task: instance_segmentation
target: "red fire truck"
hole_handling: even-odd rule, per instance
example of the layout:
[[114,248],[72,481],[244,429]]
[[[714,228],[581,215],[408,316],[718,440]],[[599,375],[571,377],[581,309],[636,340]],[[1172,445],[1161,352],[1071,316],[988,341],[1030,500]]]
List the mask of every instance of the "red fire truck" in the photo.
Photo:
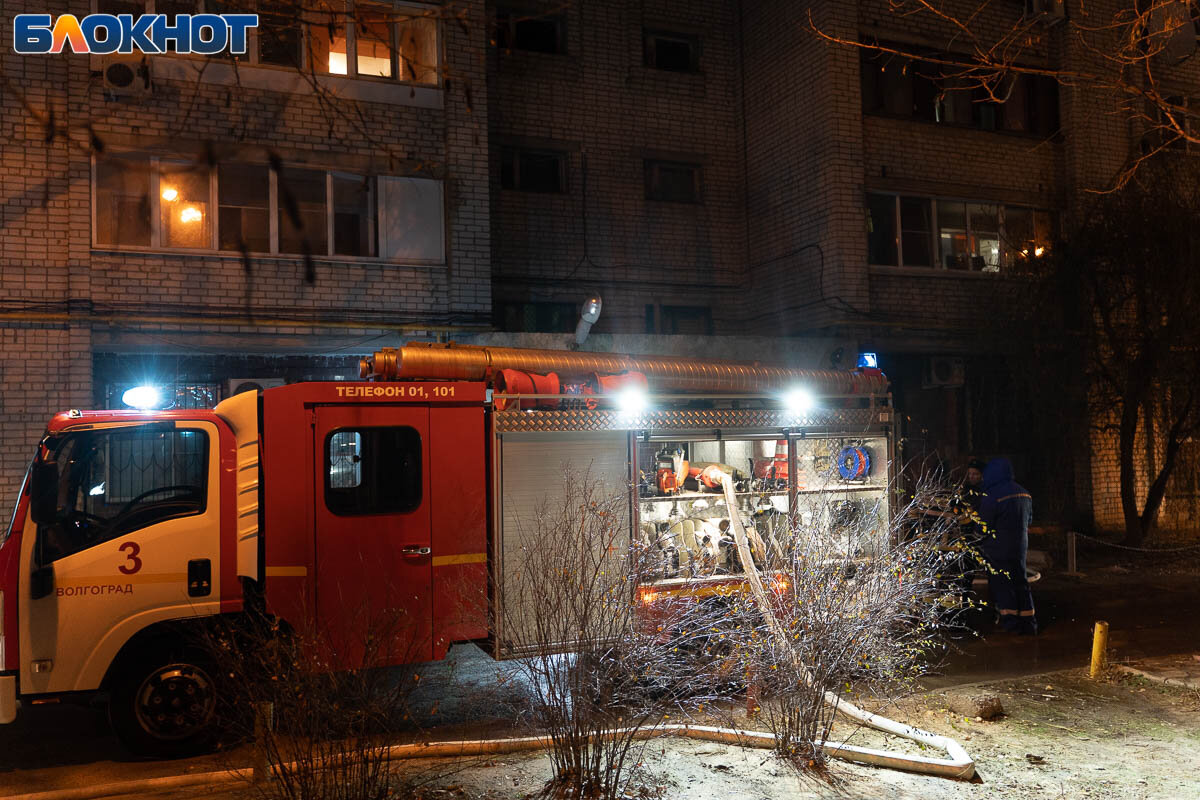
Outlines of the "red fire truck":
[[[211,410],[65,411],[51,419],[19,495],[12,521],[0,544],[0,723],[12,722],[19,706],[107,692],[113,727],[131,749],[148,753],[182,752],[201,740],[213,717],[215,686],[208,666],[186,644],[208,620],[235,620],[253,608],[294,626],[304,621],[335,633],[364,608],[394,608],[408,620],[400,662],[437,661],[454,642],[484,642],[498,658],[510,651],[495,624],[506,580],[513,580],[520,519],[562,486],[563,464],[574,464],[628,497],[629,538],[661,553],[653,583],[667,591],[683,582],[727,575],[737,564],[714,544],[720,515],[732,513],[705,484],[705,469],[716,464],[737,479],[737,514],[764,536],[771,520],[803,517],[834,494],[842,514],[872,515],[887,529],[893,417],[885,378],[878,370],[814,371],[692,359],[412,343],[363,360],[361,381],[300,383],[230,397]],[[354,666],[349,645],[332,667]]]

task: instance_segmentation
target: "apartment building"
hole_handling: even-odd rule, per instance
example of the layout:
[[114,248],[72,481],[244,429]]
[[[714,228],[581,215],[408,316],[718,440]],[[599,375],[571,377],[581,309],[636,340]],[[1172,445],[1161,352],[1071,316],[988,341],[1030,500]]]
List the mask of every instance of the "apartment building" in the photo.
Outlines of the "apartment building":
[[[1051,243],[1080,193],[1107,183],[1127,159],[1137,137],[1110,97],[1035,77],[1014,80],[1002,104],[940,77],[932,61],[956,45],[950,24],[894,13],[886,0],[509,0],[325,4],[245,0],[261,17],[247,54],[234,60],[171,55],[129,62],[126,86],[116,57],[2,55],[4,72],[33,111],[0,118],[0,330],[2,375],[0,481],[10,498],[47,413],[70,406],[118,405],[122,390],[150,378],[172,386],[178,403],[208,404],[241,386],[352,374],[358,355],[414,337],[567,346],[583,299],[599,293],[605,306],[587,347],[779,360],[812,367],[850,367],[859,349],[879,352],[905,414],[905,458],[955,465],[971,453],[1012,454],[1035,489],[1050,485],[1051,455],[1039,447],[1011,396],[1002,343],[978,340],[979,318],[999,314],[997,290],[1014,264]],[[1089,56],[1048,18],[1028,58],[1039,65],[1083,65]],[[1088,443],[1082,440],[1071,479],[1055,490],[1120,511],[1090,477]],[[90,10],[126,13],[197,11],[206,0],[91,0]],[[816,34],[900,46],[930,62],[829,44]],[[1000,32],[1023,18],[1024,1],[990,5],[984,26]],[[78,3],[28,8],[57,14]]]
[[[597,332],[677,336],[656,346],[701,353],[725,339],[721,354],[753,359],[759,346],[732,342],[742,334],[776,338],[775,354],[806,365],[845,367],[859,350],[878,351],[905,416],[903,457],[917,467],[960,466],[970,454],[1007,454],[1040,498],[1047,517],[1087,525],[1076,513],[1093,508],[1098,526],[1122,526],[1114,443],[1082,420],[1067,442],[1034,414],[1010,343],[996,340],[994,323],[1017,295],[1009,278],[1016,267],[1050,249],[1084,196],[1108,185],[1146,141],[1135,114],[1113,92],[1060,84],[1037,69],[1091,70],[1100,56],[1064,25],[1064,15],[1088,13],[1103,20],[1116,4],[997,2],[971,17],[971,27],[986,42],[1023,29],[1021,64],[1033,72],[1003,81],[994,97],[968,81],[942,77],[941,58],[971,53],[971,44],[950,18],[898,13],[887,0],[588,1],[494,0],[490,8],[497,27],[489,62],[494,320],[506,331],[569,331],[582,298],[598,291],[607,305]],[[1200,493],[1181,484],[1163,507],[1167,525],[1200,517]],[[1197,66],[1187,61],[1175,71],[1180,95],[1195,84]],[[833,40],[881,45],[874,49],[832,44]],[[973,14],[978,4],[962,3],[957,10]]]

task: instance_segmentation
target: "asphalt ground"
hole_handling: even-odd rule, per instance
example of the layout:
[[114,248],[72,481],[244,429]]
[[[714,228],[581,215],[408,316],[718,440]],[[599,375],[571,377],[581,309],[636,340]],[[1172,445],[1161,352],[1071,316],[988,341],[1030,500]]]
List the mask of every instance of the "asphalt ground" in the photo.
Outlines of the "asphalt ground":
[[[997,633],[986,613],[975,614],[972,630],[951,641],[941,666],[922,683],[932,689],[1079,667],[1090,661],[1094,621],[1109,621],[1109,657],[1116,663],[1195,653],[1200,639],[1200,582],[1197,569],[1124,571],[1120,567],[1093,571],[1081,579],[1051,572],[1033,586],[1041,632],[1036,638]],[[0,796],[99,785],[184,774],[213,772],[250,764],[247,747],[198,758],[157,761],[138,760],[125,752],[110,730],[101,706],[58,704],[22,708],[16,723],[0,727]],[[423,679],[419,705],[432,711],[412,733],[414,739],[452,739],[504,734],[518,724],[512,671],[472,646],[457,646],[447,662],[421,667]],[[505,677],[502,690],[494,690],[498,669]]]

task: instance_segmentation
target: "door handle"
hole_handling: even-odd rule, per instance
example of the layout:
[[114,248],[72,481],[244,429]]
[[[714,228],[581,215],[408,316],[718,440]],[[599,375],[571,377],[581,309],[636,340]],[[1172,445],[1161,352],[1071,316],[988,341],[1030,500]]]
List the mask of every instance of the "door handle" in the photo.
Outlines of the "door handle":
[[196,559],[188,561],[188,595],[192,597],[210,596],[212,590],[211,583],[211,563],[209,559]]
[[411,557],[423,556],[431,554],[431,548],[422,546],[406,546],[402,548],[402,556]]

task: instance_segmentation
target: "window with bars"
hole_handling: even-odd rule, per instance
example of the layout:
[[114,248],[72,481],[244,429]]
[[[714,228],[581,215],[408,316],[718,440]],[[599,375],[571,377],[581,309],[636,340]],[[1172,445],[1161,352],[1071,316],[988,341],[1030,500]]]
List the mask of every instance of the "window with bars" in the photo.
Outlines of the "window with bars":
[[213,170],[206,165],[141,154],[107,155],[95,163],[94,202],[94,246],[101,247],[294,255],[339,256],[437,264],[444,262],[444,210],[442,182],[434,179],[373,175],[286,165],[278,172],[263,164],[222,162]]
[[[200,381],[182,381],[159,387],[163,398],[162,408],[167,409],[212,409],[223,397],[223,387],[220,382]],[[128,408],[122,401],[123,393],[135,385],[130,383],[109,383],[104,386],[103,408],[108,409],[124,410]]]
[[132,531],[174,518],[204,513],[207,499],[209,440],[205,431],[174,427],[174,422],[74,432],[59,438],[53,455],[59,470],[59,506],[55,521],[45,527],[39,536],[42,563],[48,563]]
[[868,259],[871,265],[922,267],[977,272],[996,272],[1029,259],[1041,256],[1051,247],[1054,234],[1054,212],[1034,208],[965,200],[871,193],[866,198]]

